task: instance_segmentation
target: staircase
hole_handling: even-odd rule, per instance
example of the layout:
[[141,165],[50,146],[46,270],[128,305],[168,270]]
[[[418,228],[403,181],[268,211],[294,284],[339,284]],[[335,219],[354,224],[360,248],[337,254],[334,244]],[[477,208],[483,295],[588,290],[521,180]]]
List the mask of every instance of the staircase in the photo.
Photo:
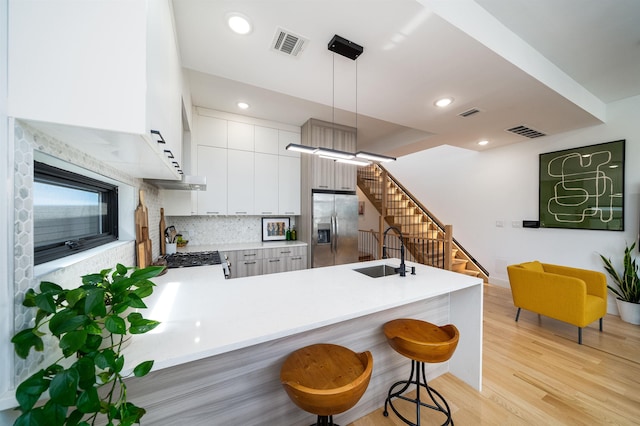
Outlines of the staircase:
[[[378,211],[381,217],[379,229],[360,232],[371,235],[361,235],[361,241],[370,241],[367,248],[361,248],[360,258],[380,258],[381,248],[383,244],[381,234],[388,225],[401,230],[408,260],[481,278],[488,283],[488,272],[452,237],[452,227],[443,225],[379,164],[358,168],[357,178],[358,186]],[[395,250],[399,247],[393,243],[397,238],[390,239],[388,235],[386,244],[389,250]]]

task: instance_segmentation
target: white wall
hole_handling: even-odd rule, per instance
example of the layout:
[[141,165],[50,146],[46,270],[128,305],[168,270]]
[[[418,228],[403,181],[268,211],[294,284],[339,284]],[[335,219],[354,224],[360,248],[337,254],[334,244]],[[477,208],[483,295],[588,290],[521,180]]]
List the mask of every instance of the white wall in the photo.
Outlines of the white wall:
[[[490,283],[508,286],[506,268],[508,264],[537,259],[541,261],[604,271],[598,252],[619,262],[625,245],[638,240],[640,193],[640,129],[637,123],[640,106],[640,95],[607,105],[608,123],[581,130],[531,140],[510,146],[478,152],[445,146],[402,157],[388,167],[389,171],[444,223],[453,225],[455,238],[490,272]],[[512,226],[512,221],[538,220],[538,165],[540,153],[613,141],[626,138],[625,169],[625,232],[559,229],[530,229]],[[496,227],[496,221],[504,221],[504,228]]]

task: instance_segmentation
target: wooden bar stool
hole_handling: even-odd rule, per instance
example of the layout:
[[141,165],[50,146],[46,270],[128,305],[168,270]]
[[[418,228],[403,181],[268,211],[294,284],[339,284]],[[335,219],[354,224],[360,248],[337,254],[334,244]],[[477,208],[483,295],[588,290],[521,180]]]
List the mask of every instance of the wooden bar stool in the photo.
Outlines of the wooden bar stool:
[[[407,424],[415,426],[420,426],[420,407],[426,407],[444,413],[447,417],[443,425],[454,425],[450,409],[443,396],[428,385],[425,370],[425,363],[439,363],[449,360],[454,352],[459,340],[459,332],[454,325],[437,326],[428,322],[414,319],[397,319],[384,324],[383,330],[389,344],[395,351],[404,356],[411,359],[411,372],[408,380],[400,381],[393,384],[389,390],[385,403],[384,416],[388,416],[387,405],[391,408],[399,418]],[[415,403],[416,407],[416,423],[412,422],[397,411],[391,400],[396,398]],[[416,398],[409,398],[402,395],[412,384],[416,386]],[[420,396],[421,388],[425,388],[434,405],[428,404],[422,401]],[[435,399],[434,395],[438,397],[441,402]]]
[[368,351],[358,354],[344,347],[331,344],[315,344],[297,350],[289,355],[282,366],[280,376],[282,384],[292,401],[302,409],[317,416],[317,426],[333,425],[333,415],[344,412],[353,407],[360,399],[366,390],[370,380],[373,364],[372,354]]

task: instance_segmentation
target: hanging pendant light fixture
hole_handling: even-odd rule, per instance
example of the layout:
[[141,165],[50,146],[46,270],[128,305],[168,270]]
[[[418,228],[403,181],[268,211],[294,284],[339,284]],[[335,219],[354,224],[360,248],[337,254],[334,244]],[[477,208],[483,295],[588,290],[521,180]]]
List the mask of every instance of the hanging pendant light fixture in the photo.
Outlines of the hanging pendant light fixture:
[[[371,164],[371,162],[386,162],[395,161],[397,158],[368,152],[360,151],[353,153],[326,148],[321,148],[297,144],[288,144],[285,149],[319,156],[322,158],[331,159],[337,162],[361,166],[365,166]],[[363,52],[363,47],[340,36],[334,35],[328,45],[328,50],[346,57],[355,61]],[[335,94],[332,93],[333,99],[332,104],[332,119],[334,127],[333,131],[335,132]],[[356,122],[356,139],[357,137],[357,121],[358,117],[357,108],[357,61],[356,63],[356,104],[355,108]],[[331,86],[335,92],[335,80]],[[333,69],[335,74],[335,60],[334,62]]]

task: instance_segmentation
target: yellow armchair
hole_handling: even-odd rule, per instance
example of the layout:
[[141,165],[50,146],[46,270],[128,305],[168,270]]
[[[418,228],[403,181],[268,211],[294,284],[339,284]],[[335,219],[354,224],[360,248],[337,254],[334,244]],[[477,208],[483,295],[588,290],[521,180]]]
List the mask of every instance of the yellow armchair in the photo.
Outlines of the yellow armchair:
[[601,272],[543,263],[536,261],[507,266],[507,268],[514,305],[518,308],[515,321],[518,321],[521,309],[524,309],[565,322],[569,323],[578,327],[578,341],[582,345],[582,328],[599,319],[599,328],[602,332],[602,323],[607,311],[607,291],[606,276]]

